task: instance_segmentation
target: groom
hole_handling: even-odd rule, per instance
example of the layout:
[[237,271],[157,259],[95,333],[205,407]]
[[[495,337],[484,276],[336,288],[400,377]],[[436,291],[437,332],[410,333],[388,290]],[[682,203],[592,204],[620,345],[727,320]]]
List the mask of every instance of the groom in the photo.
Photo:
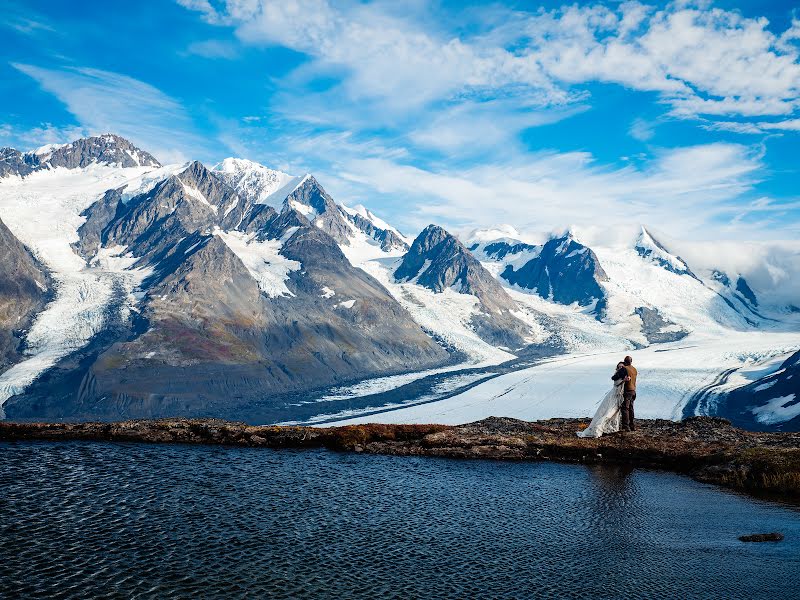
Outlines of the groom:
[[621,423],[620,427],[622,431],[635,431],[634,418],[634,404],[636,397],[636,390],[637,370],[632,365],[632,356],[626,356],[620,369],[612,376],[612,380],[617,381],[624,380],[623,400],[621,407]]

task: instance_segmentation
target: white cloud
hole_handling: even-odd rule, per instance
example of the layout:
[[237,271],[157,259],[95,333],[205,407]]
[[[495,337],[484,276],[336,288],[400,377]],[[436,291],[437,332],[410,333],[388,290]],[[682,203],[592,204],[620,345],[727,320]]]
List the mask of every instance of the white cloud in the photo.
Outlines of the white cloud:
[[659,92],[677,115],[788,115],[797,108],[800,89],[800,66],[795,44],[797,23],[781,34],[772,33],[765,18],[746,18],[739,13],[686,2],[674,2],[662,10],[629,1],[614,7],[573,5],[550,11],[533,13],[505,11],[493,7],[485,20],[490,28],[472,36],[437,30],[425,19],[403,19],[389,12],[385,4],[330,3],[325,0],[228,0],[221,14],[201,0],[180,0],[182,4],[200,11],[208,21],[232,25],[245,43],[285,46],[309,55],[314,61],[304,69],[307,74],[343,70],[341,90],[351,98],[378,98],[392,110],[410,110],[430,102],[479,93],[482,88],[512,89],[518,97],[534,96],[542,105],[567,102],[571,97],[567,86],[594,81],[618,83],[636,90]]
[[654,137],[655,133],[655,124],[651,122],[638,117],[633,120],[629,129],[629,134],[635,139],[641,141],[648,141]]
[[789,132],[800,131],[800,119],[787,119],[789,120],[775,121],[742,122],[734,121],[721,121],[709,123],[703,126],[707,129],[712,130],[728,131],[745,134],[763,134],[771,132]]
[[202,56],[208,58],[217,58],[232,59],[237,57],[238,53],[236,46],[232,43],[227,41],[214,39],[192,42],[187,48],[187,54]]
[[150,85],[125,75],[89,68],[48,69],[26,64],[15,63],[11,65],[36,80],[43,89],[57,97],[77,120],[81,131],[93,134],[111,132],[121,135],[151,152],[164,162],[180,161],[204,147],[204,140],[192,134],[192,123],[183,108],[177,101]]
[[3,141],[2,145],[11,146],[23,151],[34,149],[43,145],[68,143],[82,137],[89,135],[89,131],[83,127],[75,126],[58,127],[48,123],[44,123],[39,126],[26,129],[21,129],[10,124],[0,125],[0,137]]
[[331,166],[331,172],[336,174],[336,192],[345,198],[372,190],[378,194],[405,198],[404,226],[411,231],[432,222],[443,222],[456,227],[468,228],[497,223],[511,223],[520,229],[549,230],[561,228],[570,223],[589,224],[597,228],[611,228],[623,222],[634,224],[656,224],[671,231],[708,237],[715,233],[708,230],[709,223],[732,218],[729,202],[750,190],[759,178],[760,156],[748,147],[730,144],[709,144],[664,151],[644,167],[610,168],[599,164],[587,153],[542,153],[507,165],[489,164],[462,170],[430,170],[381,158],[348,158]]

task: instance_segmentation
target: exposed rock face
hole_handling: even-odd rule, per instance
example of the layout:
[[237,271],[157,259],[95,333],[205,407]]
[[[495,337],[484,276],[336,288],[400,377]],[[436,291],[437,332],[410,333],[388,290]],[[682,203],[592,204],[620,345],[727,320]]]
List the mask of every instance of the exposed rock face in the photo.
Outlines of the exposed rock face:
[[29,327],[35,314],[43,308],[49,296],[50,280],[41,266],[0,219],[0,373],[21,359],[22,332]]
[[650,344],[671,342],[680,340],[687,336],[688,332],[669,321],[662,316],[657,309],[645,307],[637,307],[634,312],[642,319],[642,333]]
[[339,244],[349,245],[350,229],[340,209],[333,200],[318,183],[315,178],[309,175],[305,177],[301,183],[286,199],[286,204],[304,215],[313,225],[329,235]]
[[483,253],[489,258],[500,261],[510,255],[515,255],[524,252],[534,252],[538,250],[537,246],[521,242],[512,243],[507,241],[496,241],[483,246]]
[[430,425],[383,425],[375,424],[322,428],[259,426],[212,420],[165,419],[158,421],[133,421],[113,423],[18,423],[0,422],[0,440],[89,440],[169,443],[219,444],[275,448],[329,448],[335,450],[395,455],[451,457],[464,459],[551,460],[592,464],[625,464],[633,466],[668,469],[688,474],[699,480],[753,493],[770,492],[796,499],[800,496],[800,433],[756,433],[735,429],[724,418],[696,417],[680,422],[660,420],[637,420],[637,432],[608,435],[594,439],[577,438],[576,433],[589,419],[553,419],[536,423],[507,418],[490,417],[484,420],[460,426]]
[[119,211],[123,209],[121,190],[108,190],[103,197],[80,214],[87,219],[78,231],[79,240],[74,246],[78,253],[87,258],[93,257],[104,242],[104,233],[109,224],[117,217]]
[[39,157],[32,153],[22,153],[15,149],[11,148],[2,148],[0,151],[0,178],[13,175],[26,176],[39,167]]
[[746,281],[743,277],[738,277],[736,285],[736,289],[752,306],[757,307],[759,303],[755,294],[749,286]]
[[42,154],[39,158],[40,162],[43,166],[74,168],[83,168],[93,163],[112,164],[124,167],[150,166],[157,167],[161,164],[150,154],[138,148],[122,137],[112,134],[105,134],[100,136],[84,138]]
[[85,138],[65,145],[46,147],[34,152],[22,153],[14,149],[6,148],[0,150],[0,177],[11,175],[27,176],[34,171],[58,167],[69,168],[83,168],[93,164],[110,164],[125,167],[154,166],[159,167],[160,163],[150,154],[138,148],[122,137],[111,134],[105,134],[100,136]]
[[482,338],[492,343],[514,348],[522,347],[527,331],[526,326],[511,313],[519,308],[502,287],[461,242],[442,228],[435,225],[429,225],[415,240],[394,275],[398,281],[412,281],[435,292],[442,292],[449,287],[460,293],[477,296],[482,312],[473,319],[475,330]]
[[601,315],[607,297],[600,284],[609,280],[594,252],[574,239],[570,233],[562,237],[551,239],[542,247],[540,254],[516,270],[511,265],[500,275],[510,283],[525,289],[535,290],[538,295],[562,304],[571,304],[576,303],[581,306],[588,306],[595,303],[595,311]]

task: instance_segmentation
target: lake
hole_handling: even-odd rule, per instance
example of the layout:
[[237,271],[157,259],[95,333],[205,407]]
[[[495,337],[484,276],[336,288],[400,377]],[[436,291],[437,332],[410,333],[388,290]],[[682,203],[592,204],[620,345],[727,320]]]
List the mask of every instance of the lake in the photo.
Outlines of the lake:
[[[341,454],[323,450],[301,451],[195,446],[65,442],[0,443],[0,597],[103,598],[228,597],[311,598],[573,598],[787,598],[800,596],[800,511],[795,507],[756,500],[666,472],[544,463],[513,463]],[[736,539],[744,533],[781,531],[787,538],[781,543],[745,544]]]

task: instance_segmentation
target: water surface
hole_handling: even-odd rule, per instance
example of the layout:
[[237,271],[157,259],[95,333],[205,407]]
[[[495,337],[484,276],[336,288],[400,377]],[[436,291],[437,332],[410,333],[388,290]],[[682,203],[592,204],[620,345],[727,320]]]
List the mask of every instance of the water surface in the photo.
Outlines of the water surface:
[[[514,463],[352,455],[329,452],[133,444],[0,442],[0,597],[110,598],[217,597],[336,598],[388,597],[765,598],[800,598],[800,512],[790,507],[754,500],[668,473],[541,463]],[[742,533],[782,531],[787,540],[776,544],[743,544],[736,539]]]

